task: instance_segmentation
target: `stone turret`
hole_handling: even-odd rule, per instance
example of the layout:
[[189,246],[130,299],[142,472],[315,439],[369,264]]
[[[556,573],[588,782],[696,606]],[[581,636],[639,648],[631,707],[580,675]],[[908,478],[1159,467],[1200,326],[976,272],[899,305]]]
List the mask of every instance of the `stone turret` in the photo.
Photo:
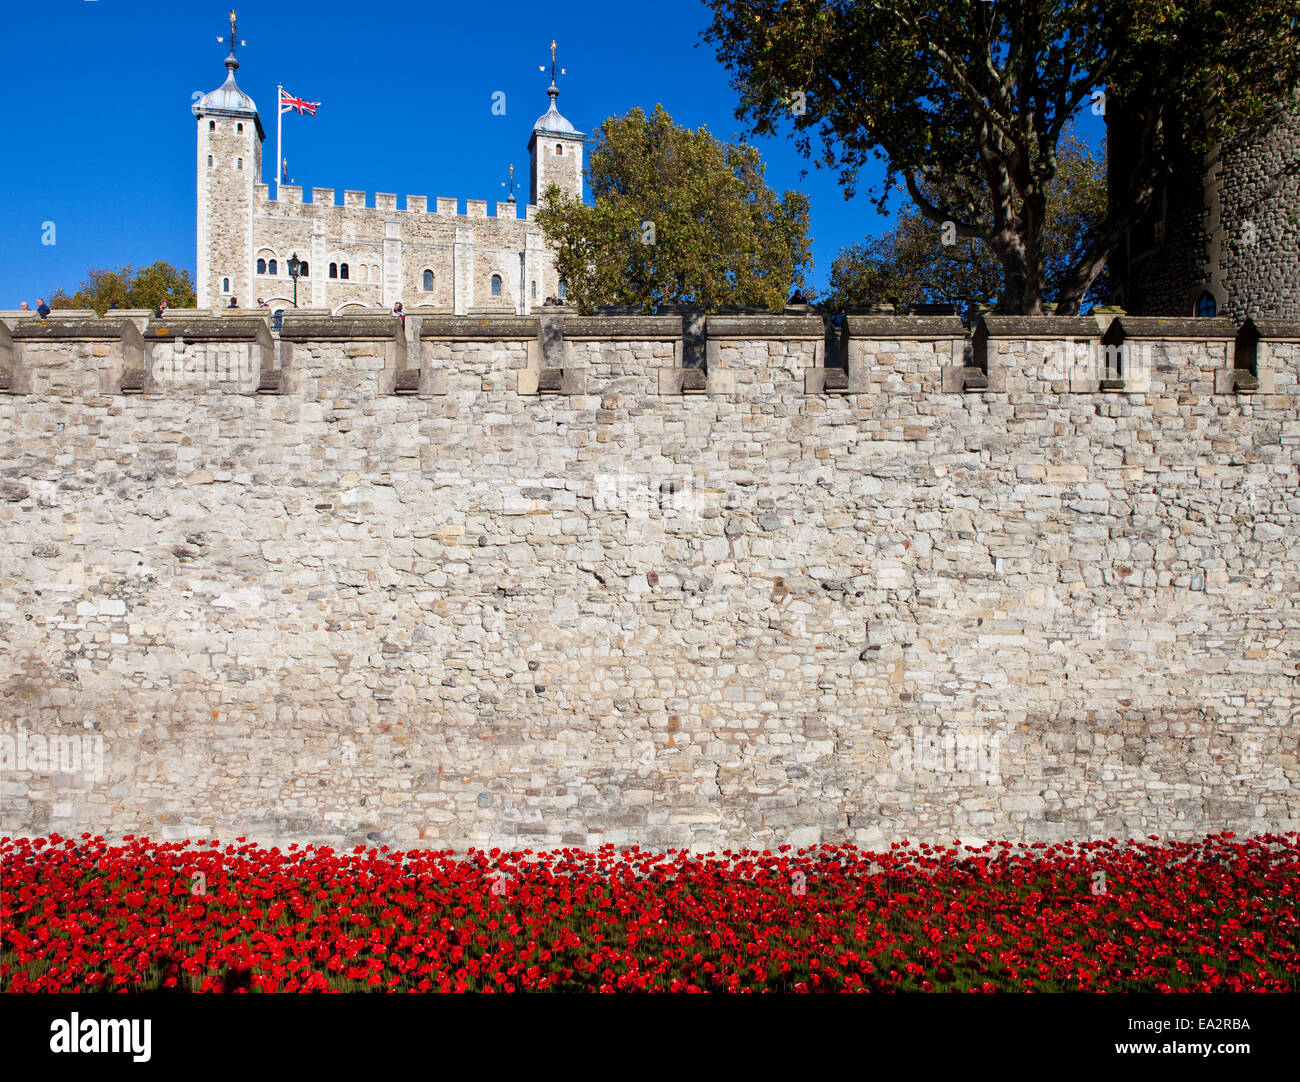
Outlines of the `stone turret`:
[[240,65],[235,55],[236,41],[232,20],[231,51],[226,60],[227,78],[221,86],[199,99],[191,109],[197,120],[197,303],[200,308],[223,307],[235,296],[244,306],[253,304],[253,272],[251,247],[253,232],[254,188],[261,171],[261,150],[265,135],[254,100],[237,86],[235,73]]
[[[1238,133],[1202,156],[1189,149],[1181,132],[1169,131],[1171,174],[1142,221],[1125,236],[1109,262],[1115,301],[1133,314],[1300,320],[1300,246],[1297,242],[1297,226],[1300,222],[1300,93],[1287,108],[1277,108],[1265,121]],[[1134,144],[1124,117],[1116,112],[1107,114],[1111,199],[1123,198],[1127,148]]]
[[554,42],[552,48],[553,60],[550,85],[547,91],[550,101],[548,109],[535,123],[528,145],[531,167],[530,203],[538,204],[549,185],[555,184],[581,201],[583,193],[583,149],[585,138],[558,110],[557,102],[559,90],[555,83]]

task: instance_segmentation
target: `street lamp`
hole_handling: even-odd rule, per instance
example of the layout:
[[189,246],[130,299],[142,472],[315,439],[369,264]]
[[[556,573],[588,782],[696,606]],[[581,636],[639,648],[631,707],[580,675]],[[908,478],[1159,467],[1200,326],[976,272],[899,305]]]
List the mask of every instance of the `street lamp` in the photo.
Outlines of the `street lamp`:
[[302,265],[295,251],[291,256],[288,262],[288,268],[290,276],[293,281],[293,302],[295,309],[297,306],[297,282]]

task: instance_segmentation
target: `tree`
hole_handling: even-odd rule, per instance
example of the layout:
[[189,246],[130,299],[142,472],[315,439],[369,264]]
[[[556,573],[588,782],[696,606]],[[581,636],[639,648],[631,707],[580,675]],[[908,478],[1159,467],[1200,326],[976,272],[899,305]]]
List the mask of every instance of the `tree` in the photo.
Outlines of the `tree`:
[[704,127],[694,131],[678,126],[658,104],[649,118],[638,108],[600,124],[589,156],[587,174],[594,204],[589,206],[552,185],[546,192],[536,218],[556,253],[556,267],[572,301],[588,312],[598,305],[634,305],[649,313],[662,304],[694,304],[713,311],[724,305],[760,305],[779,312],[794,285],[803,286],[803,272],[810,259],[808,199],[799,192],[785,192],[779,199],[764,179],[764,166],[756,150],[746,145],[719,143]]
[[741,99],[736,113],[758,134],[771,134],[788,118],[801,151],[811,158],[813,134],[821,144],[819,163],[839,169],[842,187],[851,195],[858,171],[872,156],[885,158],[886,178],[872,194],[881,210],[900,181],[926,219],[954,223],[958,236],[983,240],[997,258],[1002,273],[1001,310],[1029,314],[1041,313],[1046,281],[1047,192],[1058,170],[1058,142],[1069,121],[1085,108],[1123,115],[1131,153],[1110,209],[1082,241],[1058,289],[1057,311],[1074,314],[1112,249],[1143,214],[1170,169],[1166,135],[1181,128],[1178,138],[1201,150],[1287,99],[1300,81],[1300,35],[1294,0],[1265,0],[1223,5],[1213,0],[930,0],[708,0],[714,19],[704,35],[730,70]]
[[[913,210],[903,211],[893,229],[872,240],[843,249],[831,268],[829,302],[836,307],[891,302],[904,305],[918,302],[951,304],[960,311],[967,303],[988,303],[998,297],[1004,285],[1000,262],[984,240],[958,236]],[[1058,172],[1047,188],[1045,239],[1045,299],[1054,300],[1068,276],[1085,240],[1107,214],[1107,193],[1105,167],[1074,134],[1066,132],[1058,149]],[[1083,301],[1088,304],[1103,304],[1109,290],[1104,272],[1093,281]],[[937,195],[922,190],[933,201]]]
[[120,308],[155,309],[164,299],[170,307],[191,308],[197,303],[194,282],[188,270],[178,269],[161,260],[138,271],[128,264],[114,269],[92,268],[75,293],[69,295],[61,289],[50,294],[51,307],[93,309],[101,315],[114,305]]

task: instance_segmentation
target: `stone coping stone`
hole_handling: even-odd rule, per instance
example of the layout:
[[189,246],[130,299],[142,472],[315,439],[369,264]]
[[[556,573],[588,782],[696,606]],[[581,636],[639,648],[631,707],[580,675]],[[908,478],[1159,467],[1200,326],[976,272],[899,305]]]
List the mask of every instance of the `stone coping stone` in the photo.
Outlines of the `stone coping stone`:
[[391,340],[403,338],[401,321],[389,313],[348,316],[343,315],[327,317],[305,315],[300,312],[286,311],[283,317],[280,334],[281,340],[298,341],[324,340],[328,341],[347,340]]
[[1139,317],[1123,315],[1115,318],[1108,331],[1111,336],[1117,335],[1130,339],[1145,338],[1221,339],[1230,340],[1236,338],[1236,327],[1231,320],[1195,317]]
[[[94,309],[52,309],[50,318],[54,319],[73,320],[101,318]],[[40,316],[33,308],[30,314]]]
[[534,339],[539,335],[540,321],[534,316],[452,316],[427,315],[422,317],[420,339],[432,338],[456,340],[471,339]]
[[265,320],[255,316],[238,316],[224,317],[203,316],[174,319],[165,316],[163,320],[151,319],[145,330],[146,340],[223,341],[239,342],[258,341],[269,346],[272,342],[269,328]]
[[706,322],[706,334],[710,339],[741,338],[813,338],[820,339],[826,334],[822,318],[814,316],[792,316],[765,314],[726,315],[707,315]]
[[135,323],[125,318],[90,318],[58,319],[52,318],[45,320],[24,320],[16,324],[12,332],[13,339],[34,339],[38,340],[65,339],[78,339],[119,340],[127,338],[139,342],[140,335]]
[[920,338],[964,338],[966,333],[965,327],[956,315],[925,316],[899,315],[846,315],[845,324],[850,338],[905,339]]
[[1300,321],[1291,321],[1263,318],[1258,319],[1248,318],[1240,328],[1241,337],[1254,337],[1265,340],[1282,341],[1300,341]]
[[959,316],[957,306],[949,303],[916,303],[908,306],[905,314],[912,316]]
[[563,319],[561,324],[563,337],[567,340],[673,340],[681,337],[683,321],[680,315],[598,315],[594,316],[570,316]]
[[1033,339],[1038,338],[1060,339],[1065,338],[1095,338],[1101,334],[1101,327],[1094,318],[1081,316],[1073,317],[1051,316],[1010,316],[984,315],[977,321],[975,331],[991,338]]

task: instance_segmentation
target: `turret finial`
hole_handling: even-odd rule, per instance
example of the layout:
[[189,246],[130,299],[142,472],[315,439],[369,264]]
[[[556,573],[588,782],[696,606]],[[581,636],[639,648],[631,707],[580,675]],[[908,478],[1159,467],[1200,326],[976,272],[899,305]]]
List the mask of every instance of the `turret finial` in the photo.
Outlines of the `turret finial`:
[[[233,8],[229,13],[230,31],[229,37],[230,53],[225,64],[232,72],[239,66],[236,57],[236,46],[246,46],[246,42],[237,36],[236,12]],[[218,36],[217,40],[220,44],[226,40],[225,36]]]
[[[556,66],[556,56],[557,42],[553,39],[550,46],[552,59],[551,70],[551,88],[555,90]],[[546,71],[545,65],[539,65],[539,71]],[[564,68],[559,68],[559,74],[567,74]]]

